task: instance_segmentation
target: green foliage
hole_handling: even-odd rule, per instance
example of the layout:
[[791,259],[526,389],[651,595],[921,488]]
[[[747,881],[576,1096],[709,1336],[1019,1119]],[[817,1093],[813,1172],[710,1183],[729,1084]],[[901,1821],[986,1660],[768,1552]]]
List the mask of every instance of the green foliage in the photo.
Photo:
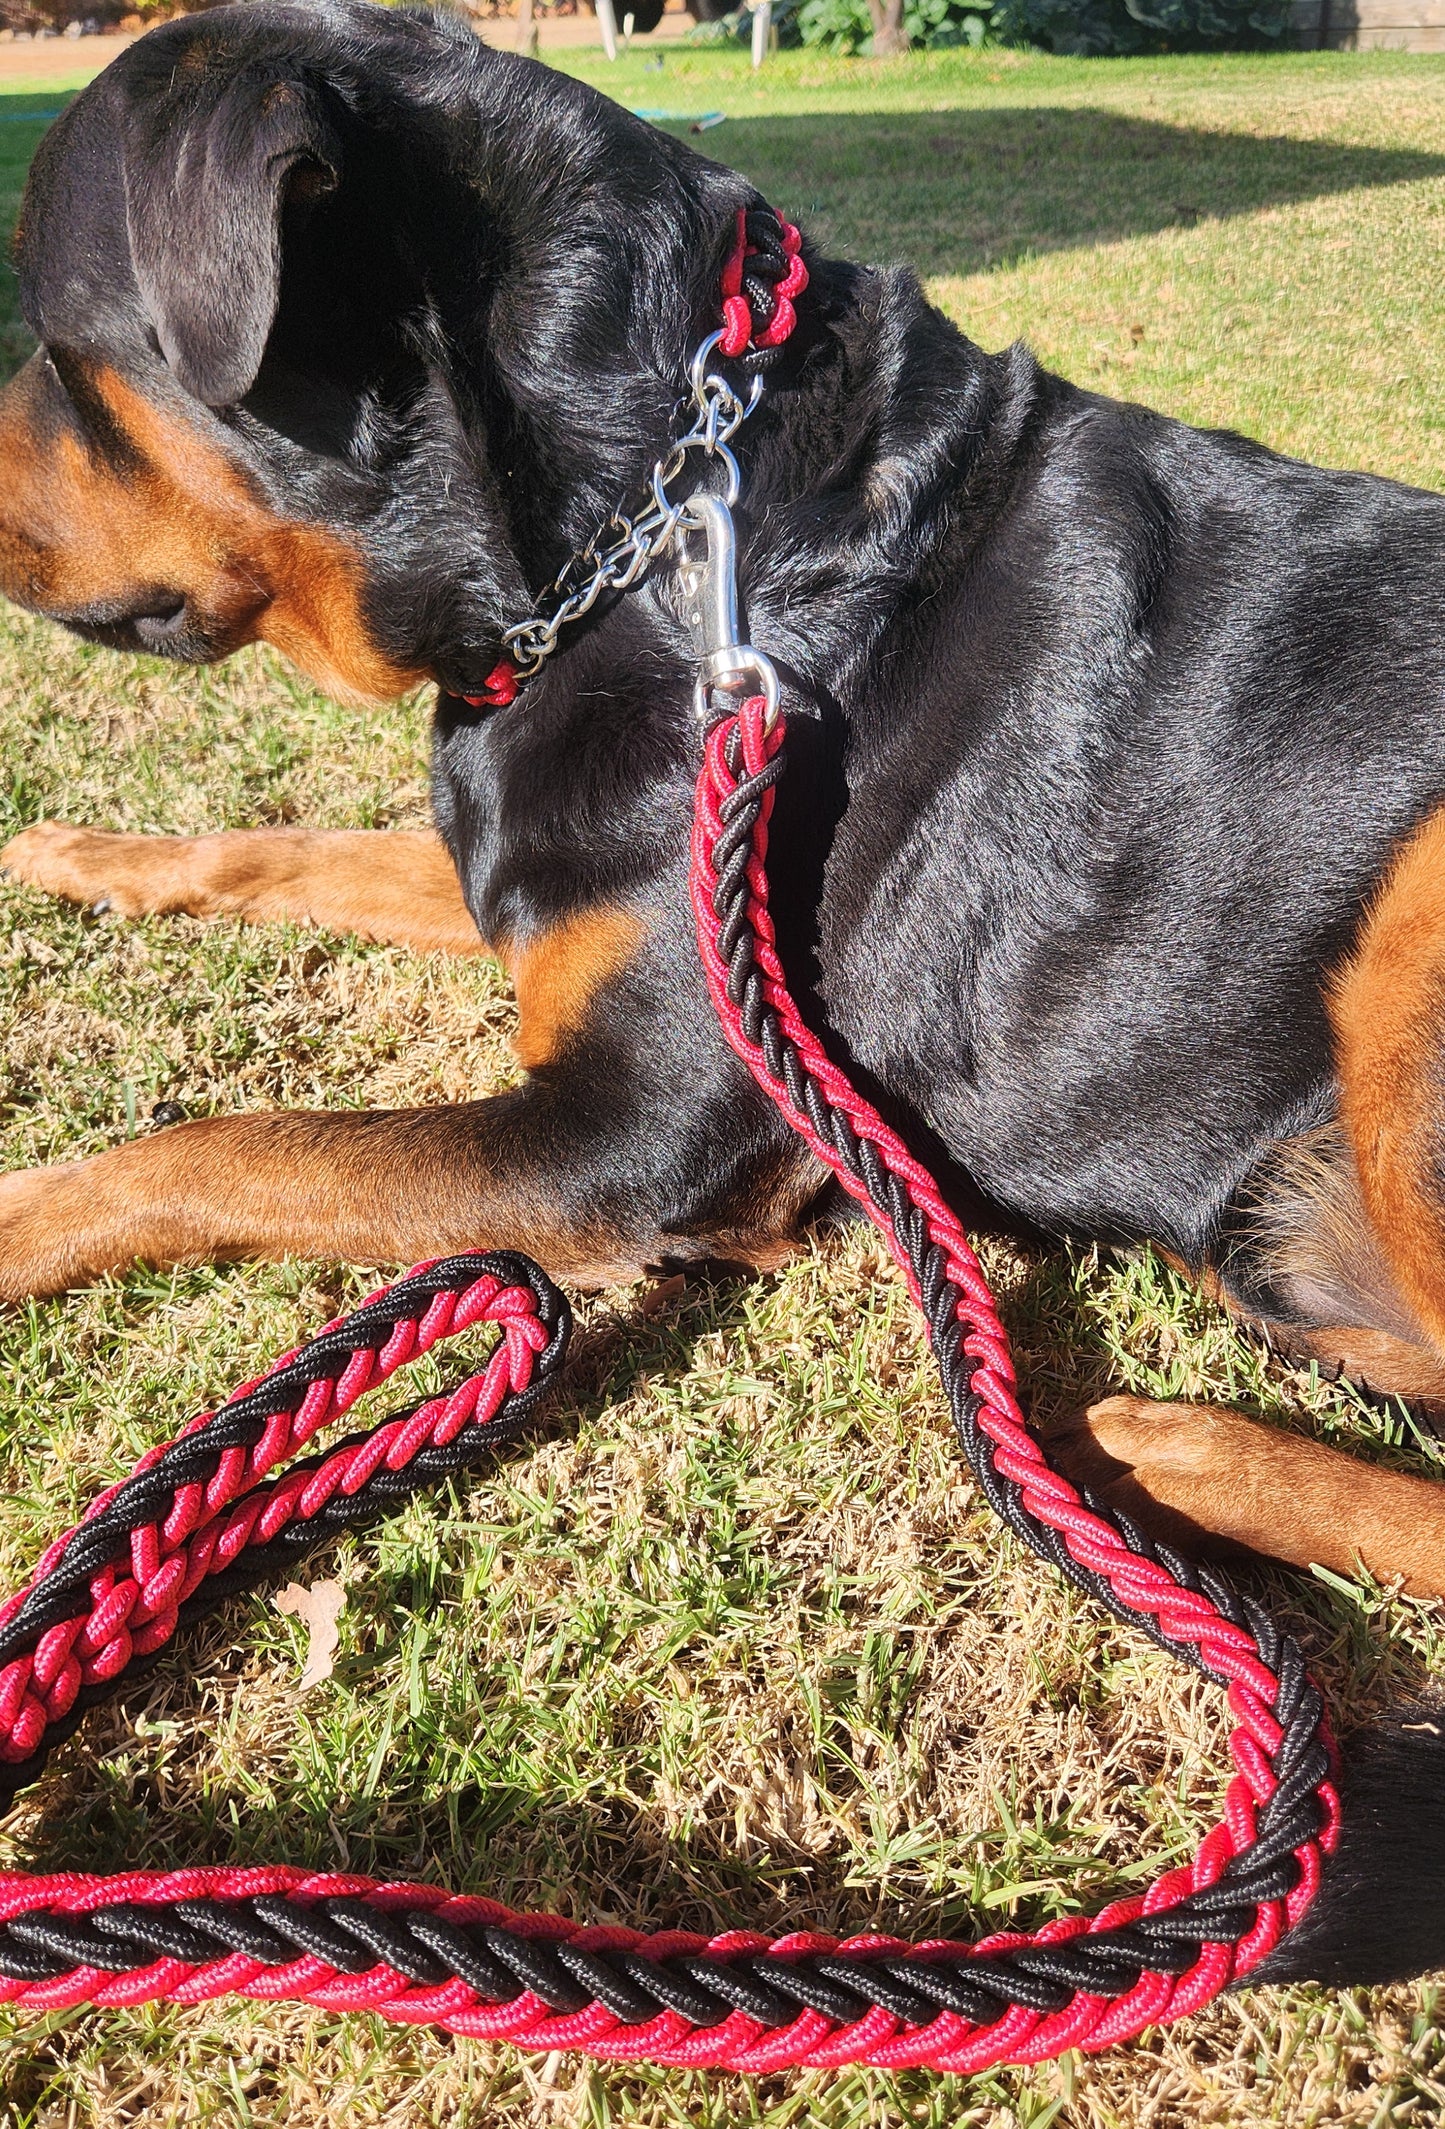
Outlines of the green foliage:
[[73,23],[88,22],[98,30],[112,30],[124,16],[137,15],[150,22],[169,6],[169,0],[0,0],[0,27],[27,36],[40,32],[52,33]]
[[1292,0],[999,0],[994,12],[994,29],[1002,43],[1039,45],[1064,56],[1117,56],[1197,50],[1235,50],[1281,48],[1289,42]]
[[[905,0],[903,26],[909,45],[918,48],[938,49],[956,46],[981,46],[990,35],[992,18],[997,11],[993,0]],[[866,0],[803,0],[795,18],[802,43],[840,55],[867,54],[872,51],[874,27]]]
[[[687,46],[703,48],[734,45],[751,46],[754,16],[744,0],[729,12],[701,21],[686,35]],[[796,48],[802,41],[798,28],[799,0],[775,0],[771,20],[772,36],[777,45],[786,49]]]
[[[1282,48],[1289,39],[1292,0],[905,0],[903,26],[909,46],[916,48],[979,47],[985,44],[1036,45],[1070,56],[1115,56],[1173,51]],[[874,23],[867,0],[782,0],[774,15],[783,43],[798,42],[839,56],[870,55],[874,45]],[[736,34],[747,37],[750,19],[745,8],[738,11]]]

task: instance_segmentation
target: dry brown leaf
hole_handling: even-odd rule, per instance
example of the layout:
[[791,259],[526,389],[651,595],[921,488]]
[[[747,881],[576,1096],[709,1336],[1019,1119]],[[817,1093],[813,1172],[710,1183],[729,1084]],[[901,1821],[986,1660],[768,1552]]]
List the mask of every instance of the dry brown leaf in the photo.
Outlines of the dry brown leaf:
[[684,1294],[686,1283],[684,1275],[679,1273],[657,1282],[644,1292],[639,1303],[641,1314],[648,1319],[653,1319],[672,1307]]
[[284,1614],[296,1617],[306,1629],[309,1637],[307,1657],[296,1690],[303,1692],[331,1675],[339,1639],[338,1620],[345,1603],[345,1594],[342,1584],[325,1579],[307,1588],[293,1582],[287,1585],[274,1599],[275,1607]]

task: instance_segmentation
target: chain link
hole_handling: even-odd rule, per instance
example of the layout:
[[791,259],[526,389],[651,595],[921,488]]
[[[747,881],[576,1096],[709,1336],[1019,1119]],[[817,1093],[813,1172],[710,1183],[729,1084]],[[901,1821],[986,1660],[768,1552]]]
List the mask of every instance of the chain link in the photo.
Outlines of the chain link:
[[573,555],[539,598],[532,616],[504,631],[503,640],[520,681],[534,676],[556,648],[562,630],[585,615],[605,592],[629,590],[675,544],[690,496],[672,494],[694,452],[721,466],[727,479],[722,498],[730,507],[738,501],[742,476],[730,442],[758,405],[764,385],[761,375],[753,378],[745,397],[707,364],[724,335],[716,330],[699,345],[688,368],[694,423],[654,465],[634,515],[617,508],[582,549]]

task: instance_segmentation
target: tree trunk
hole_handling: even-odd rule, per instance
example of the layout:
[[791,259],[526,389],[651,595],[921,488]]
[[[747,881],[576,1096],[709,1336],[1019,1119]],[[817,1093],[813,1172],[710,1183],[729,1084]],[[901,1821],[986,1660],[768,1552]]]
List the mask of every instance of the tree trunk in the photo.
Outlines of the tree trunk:
[[875,57],[891,57],[905,52],[908,48],[903,26],[903,0],[868,0],[869,10],[873,25],[873,52]]

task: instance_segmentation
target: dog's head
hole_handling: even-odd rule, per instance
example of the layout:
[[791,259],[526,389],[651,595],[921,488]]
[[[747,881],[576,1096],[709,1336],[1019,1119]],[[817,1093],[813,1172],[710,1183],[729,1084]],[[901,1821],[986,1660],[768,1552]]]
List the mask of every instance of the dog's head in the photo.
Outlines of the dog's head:
[[665,436],[687,350],[709,321],[719,265],[745,185],[582,87],[531,63],[486,50],[462,23],[345,0],[261,0],[174,22],[142,39],[87,90],[45,137],[31,176],[16,246],[23,304],[41,349],[0,398],[0,590],[99,641],[194,660],[213,660],[256,638],[272,642],[334,692],[384,698],[428,676],[459,693],[479,688],[530,594],[640,474]]

